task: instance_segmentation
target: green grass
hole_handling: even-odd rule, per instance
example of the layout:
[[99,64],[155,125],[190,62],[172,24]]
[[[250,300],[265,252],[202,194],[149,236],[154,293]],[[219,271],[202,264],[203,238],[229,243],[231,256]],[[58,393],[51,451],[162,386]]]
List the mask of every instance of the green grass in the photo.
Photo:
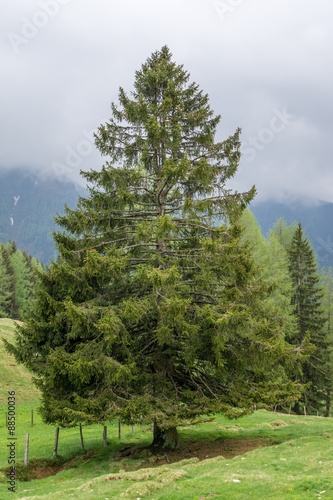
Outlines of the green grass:
[[39,397],[39,392],[33,384],[31,375],[25,367],[21,365],[17,365],[15,359],[5,351],[2,337],[11,342],[14,340],[15,323],[12,320],[0,318],[0,404],[5,404],[7,401],[7,391],[15,390],[16,394],[16,400],[21,403],[31,401],[38,401]]
[[[0,475],[0,498],[6,498],[9,494],[18,499],[123,499],[194,500],[215,498],[231,500],[256,499],[260,500],[285,499],[333,499],[333,420],[320,417],[285,415],[260,410],[252,415],[231,422],[219,415],[212,421],[180,428],[180,444],[202,441],[210,443],[228,438],[257,439],[266,438],[275,443],[271,446],[256,449],[231,459],[226,459],[221,456],[200,461],[195,458],[159,466],[148,467],[150,458],[146,454],[135,460],[127,458],[116,460],[116,453],[124,444],[145,446],[152,440],[151,429],[136,427],[133,435],[130,427],[122,426],[122,439],[118,439],[116,422],[108,423],[108,447],[103,449],[102,436],[102,426],[95,425],[83,428],[85,451],[81,450],[78,428],[60,429],[58,453],[62,461],[71,460],[69,468],[47,478],[25,482],[17,480],[15,495],[7,491],[6,477]],[[26,432],[30,435],[29,460],[53,459],[55,427],[42,422],[37,410],[39,402],[29,403],[31,384],[28,374],[15,367],[8,386],[8,377],[1,380],[3,395],[8,390],[18,390],[16,379],[20,380],[21,390],[16,413],[16,458],[19,469],[23,468],[24,446]],[[8,466],[8,431],[5,427],[6,404],[1,404],[0,409],[0,469]],[[1,331],[10,337],[13,333],[12,323],[8,320],[0,320]],[[34,408],[34,427],[30,425],[31,409]]]
[[[77,457],[71,468],[48,478],[26,482],[17,481],[16,498],[83,499],[139,498],[166,499],[190,499],[197,500],[202,498],[239,499],[308,499],[312,498],[333,499],[333,420],[319,417],[299,417],[260,411],[238,420],[236,427],[220,415],[214,421],[180,428],[180,442],[203,440],[212,441],[229,437],[246,438],[269,438],[277,444],[248,452],[244,455],[229,459],[218,457],[199,461],[195,458],[157,467],[136,469],[145,458],[135,460],[123,459],[119,462],[114,460],[115,453],[124,443],[145,445],[151,441],[151,433],[146,429],[136,428],[134,436],[129,427],[122,427],[122,439],[119,443],[116,422],[108,424],[109,445],[105,449],[102,445],[102,426],[84,427],[85,453],[80,450],[79,429],[60,429],[59,454],[66,459]],[[24,404],[18,408],[17,441],[17,461],[23,463],[25,432],[30,434],[30,458],[52,458],[55,428],[42,423],[38,414],[35,418],[35,426],[30,426],[30,405]],[[0,425],[0,450],[6,450],[6,429]],[[7,493],[7,486],[3,481],[0,485],[0,498],[4,498]],[[7,465],[6,453],[0,452],[0,468]],[[6,408],[0,407],[0,414]]]

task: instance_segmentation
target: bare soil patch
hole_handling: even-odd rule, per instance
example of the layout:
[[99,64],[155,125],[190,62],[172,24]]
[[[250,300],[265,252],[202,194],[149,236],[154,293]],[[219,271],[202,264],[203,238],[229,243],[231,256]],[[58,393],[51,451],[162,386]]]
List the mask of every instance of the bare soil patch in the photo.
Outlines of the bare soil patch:
[[[119,451],[113,459],[115,461],[120,461],[124,459],[143,460],[136,466],[131,466],[131,470],[152,467],[157,467],[169,463],[174,463],[185,459],[194,458],[198,458],[200,461],[218,456],[222,456],[227,459],[231,459],[236,456],[242,455],[254,449],[271,445],[276,444],[273,440],[265,438],[228,438],[212,441],[208,440],[182,443],[177,450],[165,452],[152,453],[151,447],[138,447],[128,446]],[[67,470],[82,465],[82,459],[86,463],[94,457],[98,452],[98,450],[91,450],[80,457],[76,457],[66,462],[43,459],[35,459],[29,462],[28,468],[23,465],[16,466],[17,480],[26,481],[45,478],[54,475],[63,470]],[[9,467],[2,470],[5,475],[9,473]]]
[[[28,461],[28,466],[21,464],[16,465],[16,478],[20,481],[29,481],[37,479],[42,479],[56,474],[61,471],[77,467],[82,459],[86,459],[85,463],[98,453],[98,450],[91,450],[80,457],[76,457],[66,461],[60,458],[55,459],[33,459]],[[7,476],[10,474],[10,466],[0,470]]]
[[155,454],[152,453],[151,448],[140,448],[126,447],[119,451],[115,459],[120,460],[127,458],[138,459],[148,457],[145,461],[140,464],[139,468],[159,466],[164,464],[177,462],[186,459],[195,458],[202,460],[218,456],[222,456],[227,459],[231,459],[236,456],[245,454],[245,453],[254,449],[271,445],[276,444],[273,440],[266,438],[227,438],[214,441],[208,440],[182,443],[177,450],[169,451],[165,452],[161,451]]

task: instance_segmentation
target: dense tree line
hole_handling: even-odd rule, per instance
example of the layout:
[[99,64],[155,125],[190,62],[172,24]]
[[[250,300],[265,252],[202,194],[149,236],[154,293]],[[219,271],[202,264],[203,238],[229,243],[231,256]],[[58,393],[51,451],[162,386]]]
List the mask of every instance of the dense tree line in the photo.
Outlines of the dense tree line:
[[313,247],[304,233],[301,223],[287,226],[283,219],[279,219],[269,233],[268,237],[264,238],[256,220],[250,211],[246,210],[242,215],[244,230],[243,238],[249,240],[255,261],[264,266],[266,278],[275,282],[276,288],[271,298],[278,309],[284,322],[284,331],[286,339],[292,344],[296,346],[311,340],[312,350],[308,357],[304,360],[301,371],[293,377],[305,386],[301,398],[294,405],[294,410],[298,413],[306,412],[324,414],[329,416],[332,396],[333,376],[333,361],[332,354],[333,346],[332,323],[332,301],[333,297],[332,272],[330,268],[327,274],[319,269]]
[[33,295],[34,286],[36,281],[36,270],[42,270],[42,265],[34,258],[28,255],[26,251],[21,252],[17,247],[15,241],[10,241],[6,244],[0,244],[0,317],[4,317],[21,320],[28,311],[30,306],[31,299]]

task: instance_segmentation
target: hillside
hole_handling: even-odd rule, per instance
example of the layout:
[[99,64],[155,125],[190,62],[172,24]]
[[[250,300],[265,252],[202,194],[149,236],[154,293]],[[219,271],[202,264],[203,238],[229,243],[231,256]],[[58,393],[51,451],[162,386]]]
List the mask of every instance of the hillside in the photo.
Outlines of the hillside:
[[0,405],[7,403],[7,392],[10,391],[15,390],[18,403],[33,402],[38,401],[39,397],[39,392],[32,383],[32,376],[24,366],[16,364],[14,357],[10,355],[5,351],[2,339],[3,338],[9,341],[14,341],[15,322],[9,319],[4,319],[0,318]]

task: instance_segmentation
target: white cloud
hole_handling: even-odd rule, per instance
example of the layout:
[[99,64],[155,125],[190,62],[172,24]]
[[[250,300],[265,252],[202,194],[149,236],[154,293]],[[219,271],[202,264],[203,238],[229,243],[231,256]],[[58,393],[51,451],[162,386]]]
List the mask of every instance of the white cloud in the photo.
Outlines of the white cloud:
[[[243,131],[242,137],[245,142],[250,137],[266,138],[265,146],[250,163],[244,157],[234,184],[245,189],[256,183],[260,197],[312,197],[332,201],[330,186],[332,174],[331,156],[332,116],[331,86],[333,71],[331,51],[333,32],[333,4],[326,1],[291,0],[227,0],[219,2],[232,8],[222,17],[214,1],[194,0],[172,1],[150,0],[112,2],[104,0],[18,0],[4,3],[0,26],[5,44],[0,50],[2,65],[1,90],[3,98],[0,125],[1,138],[0,167],[26,166],[52,171],[55,162],[64,163],[70,149],[76,150],[86,130],[92,130],[108,117],[110,102],[116,100],[119,86],[131,91],[135,72],[152,52],[167,44],[173,53],[175,60],[189,70],[192,78],[209,94],[213,110],[222,117],[218,138],[224,138],[241,125]],[[268,140],[274,109],[285,109],[296,117],[285,129],[277,132]],[[68,175],[78,179],[78,170],[99,167],[102,161],[95,151],[82,157],[77,167],[69,168]],[[11,33],[27,39],[15,47]]]

